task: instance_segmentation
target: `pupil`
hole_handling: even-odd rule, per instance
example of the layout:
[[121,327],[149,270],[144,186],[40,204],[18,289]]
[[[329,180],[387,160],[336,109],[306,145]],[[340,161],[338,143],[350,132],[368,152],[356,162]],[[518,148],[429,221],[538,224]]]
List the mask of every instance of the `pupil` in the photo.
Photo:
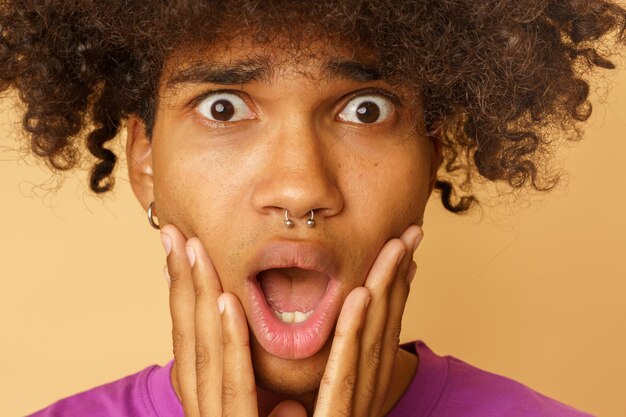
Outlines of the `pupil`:
[[211,112],[212,117],[216,120],[221,121],[228,121],[234,116],[235,110],[233,105],[230,101],[226,100],[218,100],[212,105]]
[[366,123],[373,123],[377,121],[380,115],[380,108],[376,103],[369,101],[361,103],[357,110],[357,117],[361,122]]

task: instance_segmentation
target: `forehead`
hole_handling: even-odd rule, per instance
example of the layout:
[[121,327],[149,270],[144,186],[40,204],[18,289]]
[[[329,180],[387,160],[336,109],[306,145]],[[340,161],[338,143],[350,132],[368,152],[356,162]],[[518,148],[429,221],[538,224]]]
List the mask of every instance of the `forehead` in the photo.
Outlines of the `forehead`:
[[350,79],[363,82],[381,79],[378,62],[375,56],[369,50],[348,48],[345,44],[327,39],[316,39],[307,43],[301,42],[297,45],[279,41],[256,43],[244,38],[236,38],[226,42],[178,50],[166,60],[161,81],[162,86],[168,90],[187,83],[241,84],[256,82],[270,83],[278,77],[296,76],[328,80],[335,78]]

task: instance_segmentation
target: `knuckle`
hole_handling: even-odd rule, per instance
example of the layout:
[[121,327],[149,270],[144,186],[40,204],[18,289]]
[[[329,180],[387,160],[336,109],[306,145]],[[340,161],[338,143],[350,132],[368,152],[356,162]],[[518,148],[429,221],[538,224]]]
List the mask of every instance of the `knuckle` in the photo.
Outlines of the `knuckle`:
[[381,351],[382,345],[380,341],[378,341],[369,348],[367,356],[367,364],[370,370],[374,372],[377,371],[380,360]]
[[249,338],[245,337],[241,338],[234,336],[228,332],[223,332],[222,344],[224,349],[234,349],[238,350],[243,349],[250,349],[250,343]]
[[169,275],[171,284],[171,287],[174,288],[178,285],[181,280],[181,275],[176,268],[168,263],[167,266],[167,271]]
[[200,295],[207,291],[207,285],[206,280],[202,278],[198,272],[192,274],[192,281],[194,286],[194,290],[196,295]]
[[231,402],[235,402],[238,394],[238,389],[235,384],[228,380],[224,380],[222,386],[222,394],[223,402],[226,403]]
[[338,328],[335,331],[334,339],[337,340],[345,340],[356,337],[355,330],[350,329]]
[[196,345],[196,368],[200,370],[204,369],[208,367],[210,363],[210,356],[208,350],[205,346],[200,345]]
[[210,384],[208,383],[210,382],[205,379],[201,378],[197,378],[196,390],[197,394],[197,398],[201,399],[203,398],[207,398],[209,394],[210,388]]
[[205,294],[205,288],[197,284],[197,283],[196,279],[193,280],[194,288],[194,293],[196,297],[197,299]]
[[349,407],[341,408],[337,409],[335,413],[333,415],[337,417],[352,417],[352,408],[350,405]]
[[256,395],[256,387],[253,385],[251,386],[247,384],[237,384],[236,382],[229,379],[224,379],[222,386],[222,398],[224,403],[229,403],[233,404],[237,402],[241,398],[245,398]]
[[352,369],[343,377],[341,385],[341,389],[346,396],[351,396],[354,391],[356,383],[356,379],[355,375],[356,375],[355,369]]
[[400,279],[399,277],[398,279],[399,283],[398,284],[400,295],[405,301],[410,292],[411,285],[409,281],[405,278]]
[[320,384],[320,386],[329,386],[333,384],[333,379],[330,375],[324,374],[322,377]]
[[387,341],[388,345],[388,347],[393,354],[395,355],[399,347],[401,330],[401,326],[399,325],[395,325],[391,330],[391,331],[390,335]]
[[376,391],[377,383],[376,378],[367,378],[366,381],[364,388],[365,390],[364,395],[365,393],[366,398],[373,398],[374,395]]
[[186,349],[187,342],[185,337],[183,333],[178,329],[175,326],[172,330],[173,350],[175,356],[180,356]]

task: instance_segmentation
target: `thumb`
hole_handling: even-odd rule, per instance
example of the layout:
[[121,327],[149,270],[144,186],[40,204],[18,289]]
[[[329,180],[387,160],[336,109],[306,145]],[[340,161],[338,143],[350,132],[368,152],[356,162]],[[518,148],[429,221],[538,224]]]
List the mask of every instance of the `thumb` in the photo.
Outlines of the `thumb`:
[[307,413],[304,407],[299,402],[291,400],[287,400],[278,404],[273,410],[268,417],[307,417]]

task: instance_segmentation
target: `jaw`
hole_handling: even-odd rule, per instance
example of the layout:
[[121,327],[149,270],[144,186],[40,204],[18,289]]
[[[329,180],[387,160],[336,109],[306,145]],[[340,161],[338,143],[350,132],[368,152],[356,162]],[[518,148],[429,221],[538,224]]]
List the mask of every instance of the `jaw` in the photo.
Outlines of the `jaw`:
[[330,352],[333,338],[329,337],[321,348],[313,355],[303,359],[294,360],[290,359],[283,359],[270,354],[262,347],[256,337],[252,336],[251,341],[251,350],[252,360],[257,386],[274,394],[286,396],[291,398],[316,394],[319,388]]

